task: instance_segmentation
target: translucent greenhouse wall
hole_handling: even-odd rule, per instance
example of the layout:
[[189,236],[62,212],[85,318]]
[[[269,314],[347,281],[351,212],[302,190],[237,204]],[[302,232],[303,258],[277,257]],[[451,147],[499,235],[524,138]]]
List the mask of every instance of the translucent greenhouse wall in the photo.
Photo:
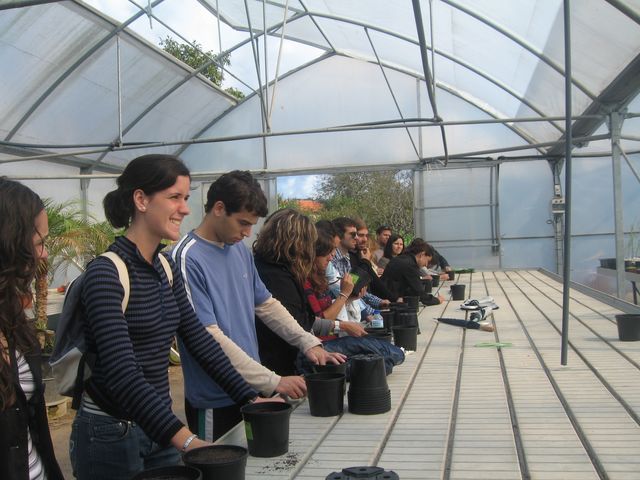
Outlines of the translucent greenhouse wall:
[[[557,273],[557,254],[562,255],[554,236],[554,217],[551,210],[551,200],[554,194],[553,176],[549,164],[545,161],[503,163],[497,170],[493,167],[475,168],[447,168],[418,171],[415,176],[417,203],[416,215],[417,233],[429,241],[457,268],[472,267],[478,269],[518,268],[543,268]],[[612,294],[616,292],[615,279],[597,273],[601,258],[615,257],[612,157],[573,158],[571,269],[572,280]],[[638,256],[640,240],[640,184],[627,164],[622,163],[622,188],[625,240],[625,257]],[[640,170],[640,155],[630,155],[629,159],[636,170]],[[623,289],[625,299],[632,300],[630,283],[626,282]]]

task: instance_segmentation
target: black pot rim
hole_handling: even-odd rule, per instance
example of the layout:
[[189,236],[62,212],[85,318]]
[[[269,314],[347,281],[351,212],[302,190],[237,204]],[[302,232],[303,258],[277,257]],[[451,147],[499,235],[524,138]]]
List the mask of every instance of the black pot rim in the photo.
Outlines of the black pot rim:
[[261,402],[257,403],[254,403],[242,406],[240,410],[242,414],[246,413],[252,415],[265,415],[284,414],[288,414],[292,412],[292,407],[289,403],[285,402]]
[[[209,445],[192,449],[182,455],[184,463],[194,468],[198,468],[198,466],[218,465],[222,466],[236,463],[249,456],[248,449],[241,446],[220,444],[221,445]],[[239,455],[234,459],[225,461],[205,463],[197,462],[188,459],[190,456],[194,456],[197,454],[191,452],[198,452],[205,449],[218,450],[229,450],[236,451]]]
[[322,382],[332,382],[338,379],[345,379],[346,375],[343,373],[321,372],[316,372],[314,373],[309,373],[304,375],[305,382],[308,378],[308,380]]

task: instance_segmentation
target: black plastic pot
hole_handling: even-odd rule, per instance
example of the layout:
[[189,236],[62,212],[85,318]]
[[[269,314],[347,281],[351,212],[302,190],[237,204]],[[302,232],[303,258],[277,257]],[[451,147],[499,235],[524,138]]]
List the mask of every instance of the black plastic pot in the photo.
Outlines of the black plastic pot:
[[340,364],[331,364],[331,363],[324,365],[314,365],[312,366],[314,373],[323,373],[342,374],[346,375],[348,362],[345,362]]
[[636,341],[640,340],[640,314],[620,314],[615,316],[618,330],[619,340],[624,341]]
[[404,297],[403,298],[404,302],[408,305],[409,308],[415,310],[413,311],[417,311],[419,307],[420,303],[419,304],[420,297],[416,296],[406,296]]
[[381,386],[370,388],[350,388],[348,394],[348,408],[350,413],[362,415],[373,415],[388,412],[391,407],[391,393],[388,387]]
[[202,480],[202,475],[199,470],[188,466],[176,465],[174,466],[161,467],[143,471],[135,475],[131,480]]
[[307,388],[307,396],[311,415],[319,417],[327,417],[339,415],[343,413],[345,388],[345,374],[331,373],[314,373],[305,375],[305,381]]
[[417,338],[418,328],[414,326],[410,326],[406,327],[394,327],[393,330],[394,343],[396,346],[404,348],[406,350],[415,351],[417,348]]
[[383,318],[383,325],[386,330],[390,332],[393,325],[395,316],[395,312],[392,310],[388,310],[386,311],[382,311],[381,314]]
[[421,279],[421,283],[425,292],[427,293],[431,293],[432,291],[432,281],[429,279]]
[[364,329],[366,330],[368,335],[376,338],[383,341],[390,342],[392,341],[392,333],[386,329]]
[[290,404],[282,402],[263,402],[242,406],[241,411],[243,416],[249,453],[255,457],[275,457],[287,453],[289,440],[289,421],[292,408]]
[[432,281],[432,287],[436,287],[440,285],[439,284],[440,279],[438,275],[433,273],[431,283]]
[[387,389],[386,373],[382,356],[375,354],[361,354],[350,357],[351,366],[350,371],[350,378],[351,388],[359,389],[368,388],[383,388]]
[[599,259],[601,268],[605,268],[612,269],[616,269],[616,258],[602,258],[600,259]]
[[396,313],[394,322],[393,327],[400,326],[404,327],[409,326],[413,327],[418,325],[418,319],[417,312],[413,311],[412,312],[406,311]]
[[190,467],[197,468],[202,474],[202,480],[216,480],[220,479],[231,480],[244,480],[246,463],[248,452],[246,448],[240,446],[230,445],[211,445],[191,450],[183,454],[183,462]]
[[448,273],[448,279],[451,281],[455,280],[455,273],[454,271],[450,271],[446,273]]
[[455,284],[450,286],[450,288],[452,300],[464,300],[465,298],[465,287],[467,287],[463,284]]

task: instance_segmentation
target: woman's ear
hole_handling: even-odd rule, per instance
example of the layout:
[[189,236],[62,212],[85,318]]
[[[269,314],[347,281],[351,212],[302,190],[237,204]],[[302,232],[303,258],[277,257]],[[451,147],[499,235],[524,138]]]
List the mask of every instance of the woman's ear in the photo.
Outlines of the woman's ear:
[[141,212],[145,212],[147,208],[149,201],[149,197],[145,194],[143,190],[138,189],[133,192],[133,200],[136,210]]

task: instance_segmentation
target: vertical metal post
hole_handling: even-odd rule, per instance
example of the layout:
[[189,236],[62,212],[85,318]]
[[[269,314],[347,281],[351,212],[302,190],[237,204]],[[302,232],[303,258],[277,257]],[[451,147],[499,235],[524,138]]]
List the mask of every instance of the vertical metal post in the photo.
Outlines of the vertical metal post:
[[562,318],[561,364],[567,365],[568,334],[569,322],[571,261],[570,262],[571,228],[571,193],[572,161],[571,157],[572,149],[572,90],[571,50],[570,11],[570,0],[564,0],[564,45],[565,67],[565,210],[564,249],[563,254],[564,258],[563,265],[563,295]]
[[623,116],[618,112],[612,112],[610,115],[610,125],[612,156],[613,201],[614,211],[615,241],[616,263],[616,293],[618,298],[623,299],[625,279],[624,254],[624,231],[622,190],[621,167],[621,149],[619,144],[620,136],[623,120]]
[[117,92],[118,126],[118,145],[121,146],[122,144],[122,108],[121,85],[121,56],[119,36],[118,34],[116,37],[116,44],[117,76]]
[[424,167],[419,169],[413,170],[413,202],[414,232],[417,237],[428,238],[426,230],[425,207],[424,194],[425,190],[424,186],[425,176],[425,172]]

